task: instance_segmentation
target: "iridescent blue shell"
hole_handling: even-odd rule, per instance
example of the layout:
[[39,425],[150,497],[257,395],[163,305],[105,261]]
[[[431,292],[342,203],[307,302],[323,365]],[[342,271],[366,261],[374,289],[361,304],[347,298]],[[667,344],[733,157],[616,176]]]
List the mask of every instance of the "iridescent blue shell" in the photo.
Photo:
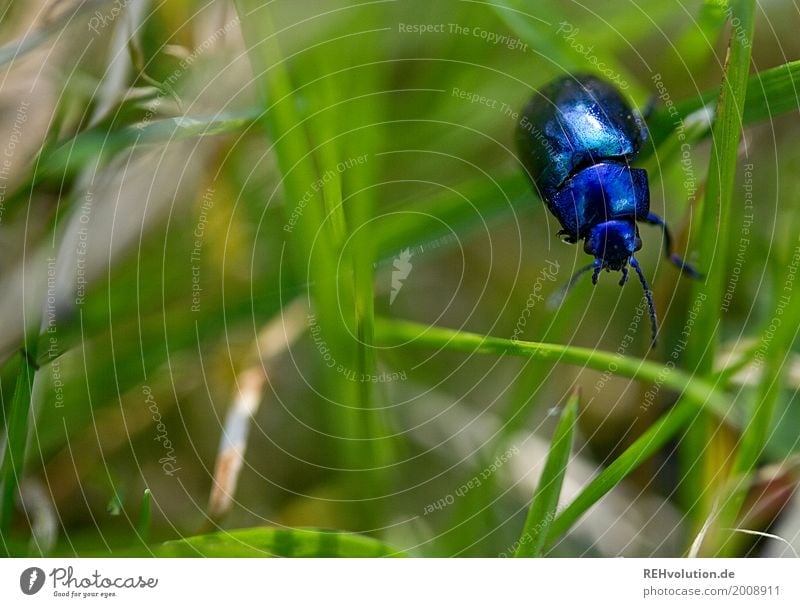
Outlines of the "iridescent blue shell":
[[609,159],[627,163],[635,158],[648,135],[642,118],[628,103],[614,86],[591,75],[575,75],[558,79],[544,87],[535,94],[523,110],[516,134],[516,140],[521,159],[541,197],[547,201],[567,179],[581,168]]
[[645,170],[630,167],[630,162],[636,157],[647,137],[645,122],[614,86],[591,75],[576,75],[558,79],[539,90],[524,108],[516,130],[516,140],[520,158],[535,189],[562,226],[561,234],[571,244],[584,239],[584,251],[596,258],[593,263],[578,270],[566,286],[568,290],[583,273],[593,270],[592,280],[595,284],[601,270],[622,271],[621,285],[625,284],[629,265],[636,271],[647,298],[654,344],[657,331],[657,321],[651,291],[634,255],[642,246],[637,221],[659,226],[663,230],[665,249],[671,262],[689,276],[698,277],[697,271],[671,250],[671,236],[664,220],[649,211],[649,185]]

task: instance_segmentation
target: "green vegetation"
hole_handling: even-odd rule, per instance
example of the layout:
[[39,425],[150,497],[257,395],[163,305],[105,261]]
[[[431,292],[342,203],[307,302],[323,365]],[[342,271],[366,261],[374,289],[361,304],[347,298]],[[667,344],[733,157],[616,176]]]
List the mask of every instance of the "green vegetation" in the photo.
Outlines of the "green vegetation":
[[[798,480],[797,334],[800,316],[794,280],[800,258],[797,161],[800,52],[788,8],[752,0],[624,3],[502,2],[303,3],[286,1],[174,2],[101,20],[110,3],[99,0],[32,24],[23,2],[12,3],[0,21],[3,117],[0,121],[0,240],[3,244],[0,392],[0,550],[9,555],[297,556],[676,556],[759,555],[768,542],[752,532],[772,530]],[[692,282],[663,261],[661,233],[642,225],[641,265],[653,285],[661,326],[659,346],[652,350],[640,291],[603,273],[596,288],[586,279],[555,308],[548,301],[588,257],[558,241],[556,222],[532,193],[513,150],[513,129],[523,103],[552,77],[589,70],[617,83],[639,108],[656,100],[640,165],[649,170],[653,208],[673,226],[677,250],[705,274]]]

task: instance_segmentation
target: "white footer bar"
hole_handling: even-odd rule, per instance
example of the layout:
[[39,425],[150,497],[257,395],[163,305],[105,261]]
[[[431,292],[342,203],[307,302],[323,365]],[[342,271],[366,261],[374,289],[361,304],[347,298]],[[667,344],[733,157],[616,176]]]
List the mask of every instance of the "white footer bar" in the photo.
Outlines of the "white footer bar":
[[0,605],[107,605],[111,606],[180,605],[179,601],[202,601],[203,606],[275,605],[374,606],[456,605],[460,606],[509,604],[530,605],[763,605],[800,605],[800,563],[793,559],[371,559],[81,559],[0,559]]

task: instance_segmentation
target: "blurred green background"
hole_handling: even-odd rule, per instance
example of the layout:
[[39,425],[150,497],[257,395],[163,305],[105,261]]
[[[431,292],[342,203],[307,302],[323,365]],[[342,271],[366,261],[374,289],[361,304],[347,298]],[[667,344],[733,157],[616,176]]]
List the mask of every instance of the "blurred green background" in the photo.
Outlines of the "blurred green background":
[[[561,408],[577,385],[581,387],[580,410],[560,502],[563,507],[677,401],[675,390],[589,366],[498,354],[486,356],[446,345],[399,345],[394,319],[505,338],[586,347],[662,364],[676,352],[692,301],[692,284],[664,260],[661,233],[643,225],[640,261],[654,289],[662,329],[659,347],[651,351],[639,286],[604,274],[594,289],[587,279],[556,310],[545,303],[589,257],[556,237],[559,226],[528,187],[512,146],[517,113],[538,87],[569,72],[592,71],[618,83],[638,108],[657,98],[651,140],[639,163],[650,171],[653,209],[671,223],[679,250],[705,270],[711,262],[697,257],[701,240],[718,234],[700,219],[712,147],[708,128],[730,38],[740,36],[726,1],[310,2],[43,2],[7,2],[2,10],[0,165],[0,344],[6,354],[0,383],[5,429],[19,380],[23,327],[43,367],[34,375],[21,492],[2,536],[10,554],[115,554],[201,533],[252,527],[319,528],[358,532],[416,556],[498,556],[514,552]],[[743,420],[760,397],[759,365],[751,363],[782,288],[796,238],[796,202],[800,196],[796,79],[793,63],[777,86],[759,91],[763,113],[745,120],[732,193],[724,265],[714,267],[726,293],[719,334],[711,345],[716,369],[740,363],[714,386]],[[682,430],[612,487],[569,532],[551,539],[550,555],[684,555],[711,511],[686,496],[712,495],[720,480],[707,472],[727,469],[742,425],[714,419],[698,453],[686,455]],[[795,485],[799,415],[793,334],[769,346],[780,377],[756,476],[749,480],[747,527],[775,531]],[[756,7],[750,74],[781,66],[800,56],[797,7],[790,2],[762,1]],[[699,107],[702,94],[709,108],[682,124],[692,136],[677,142],[674,108]],[[747,540],[736,545],[736,554],[767,554],[775,545]],[[686,457],[706,470],[686,475]]]

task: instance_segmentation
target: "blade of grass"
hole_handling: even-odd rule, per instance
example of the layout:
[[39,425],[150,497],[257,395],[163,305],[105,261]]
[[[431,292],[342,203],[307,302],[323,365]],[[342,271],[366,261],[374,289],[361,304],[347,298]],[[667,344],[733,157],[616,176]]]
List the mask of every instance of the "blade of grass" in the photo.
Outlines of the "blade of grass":
[[[329,76],[314,81],[309,90],[304,92],[313,108],[309,120],[309,138],[313,143],[322,175],[330,176],[321,187],[326,219],[334,249],[342,254],[342,263],[336,275],[341,327],[349,335],[341,337],[349,342],[342,352],[345,367],[355,370],[360,378],[374,373],[374,359],[367,350],[366,340],[371,340],[372,294],[372,263],[369,245],[363,238],[364,231],[357,229],[371,217],[372,203],[368,189],[347,198],[347,215],[343,198],[343,173],[338,167],[347,157],[354,135],[340,133],[341,127],[348,122],[344,114],[343,97],[349,90],[341,81]],[[376,436],[382,435],[373,407],[373,392],[368,382],[359,381],[347,395],[350,405],[340,414],[347,417],[348,465],[353,468],[363,467],[366,461],[381,466],[375,458]],[[306,74],[332,74],[337,71],[331,66],[328,48],[318,48],[298,67]],[[368,498],[384,476],[374,470],[363,475],[350,475],[349,483],[355,495]],[[377,526],[380,515],[374,502],[359,511],[359,516],[367,529]],[[341,383],[339,378],[333,378],[333,383]],[[347,241],[349,250],[342,250]]]
[[[303,86],[303,94],[308,103],[313,106],[309,113],[308,126],[309,139],[314,147],[314,153],[320,167],[319,172],[328,178],[322,183],[322,196],[326,218],[330,225],[334,247],[340,250],[347,236],[347,223],[342,200],[342,172],[337,169],[337,163],[344,160],[338,130],[345,122],[339,102],[330,76],[316,80],[309,90]],[[321,48],[312,54],[309,63],[299,66],[305,73],[331,74],[335,71],[330,65],[327,49]]]
[[376,323],[376,338],[379,344],[396,346],[409,345],[447,349],[472,353],[505,354],[534,357],[608,371],[610,362],[616,364],[616,374],[632,378],[656,382],[660,385],[683,393],[684,397],[671,409],[661,417],[590,483],[584,489],[576,498],[552,523],[548,540],[548,546],[567,531],[586,511],[688,425],[705,406],[721,415],[730,413],[728,400],[706,381],[673,368],[671,372],[664,373],[666,367],[658,364],[600,351],[561,345],[513,341],[400,321],[377,318]]
[[[312,285],[309,294],[314,303],[314,315],[309,315],[310,321],[323,333],[326,344],[338,349],[345,333],[339,322],[339,303],[336,286],[337,268],[335,263],[338,256],[332,241],[331,230],[323,227],[325,203],[319,185],[321,176],[311,151],[305,121],[294,101],[294,89],[273,26],[269,7],[255,0],[237,0],[236,5],[243,27],[243,32],[254,74],[264,105],[263,124],[274,150],[282,178],[281,185],[286,203],[284,209],[288,227],[293,212],[298,216],[294,228],[287,232],[287,245],[298,275],[304,283]],[[331,423],[339,425],[331,432],[336,436],[353,436],[354,421],[346,414],[331,416]],[[347,355],[337,350],[333,358],[346,364]],[[342,393],[339,400],[352,404],[353,396]],[[347,382],[333,382],[343,390],[347,389]]]
[[643,381],[650,381],[683,394],[694,403],[693,407],[706,407],[723,417],[732,415],[728,400],[706,381],[679,370],[657,363],[594,349],[549,343],[519,341],[487,336],[444,328],[427,326],[423,324],[379,317],[376,320],[376,342],[385,346],[407,346],[437,348],[463,352],[534,357],[545,360],[554,360],[561,363],[583,366],[602,371],[613,369],[619,375]]
[[354,514],[351,519],[356,529],[370,528],[371,508],[367,497],[372,495],[372,484],[366,481],[363,471],[371,467],[369,417],[359,405],[360,390],[358,381],[352,381],[359,368],[355,321],[352,265],[338,267],[342,231],[347,227],[342,208],[342,187],[322,187],[332,171],[335,175],[338,155],[329,125],[320,122],[325,116],[320,112],[330,105],[331,88],[309,92],[304,100],[312,107],[310,120],[295,102],[297,96],[271,20],[270,7],[256,0],[237,0],[236,5],[240,15],[254,73],[265,104],[264,123],[278,159],[286,205],[287,226],[294,222],[294,229],[287,230],[287,245],[296,266],[297,275],[310,285],[309,294],[313,300],[313,316],[309,316],[312,334],[321,340],[335,364],[332,368],[321,355],[318,359],[325,391],[324,398],[334,406],[326,408],[332,441],[330,448],[347,471],[344,480],[360,499],[353,500]]
[[[727,0],[705,0],[699,9],[696,19],[689,19],[685,30],[675,44],[675,54],[681,58],[685,65],[683,69],[690,74],[698,73],[706,66],[709,59],[713,56],[719,34],[727,19]],[[670,67],[667,63],[675,60],[674,55],[669,54],[665,59],[664,71],[668,72]]]
[[550,525],[555,517],[564,477],[571,452],[580,394],[577,388],[567,402],[555,431],[547,461],[541,475],[514,557],[541,557],[543,552]]
[[36,367],[34,366],[36,341],[31,339],[31,350],[22,350],[13,396],[6,420],[5,446],[0,473],[0,481],[2,488],[0,495],[0,536],[7,537],[11,526],[16,498],[22,477],[28,433],[29,419],[31,408],[31,394]]
[[150,548],[150,554],[157,557],[242,557],[347,558],[395,557],[405,556],[402,552],[369,537],[339,532],[306,529],[252,528],[192,537],[166,542]]
[[[750,77],[746,86],[745,100],[742,118],[743,125],[749,125],[773,118],[785,113],[797,110],[800,106],[798,91],[800,84],[800,60],[764,70]],[[658,109],[648,121],[649,132],[656,147],[660,146],[663,141],[675,128],[675,124],[686,119],[689,115],[706,106],[715,105],[721,94],[721,89],[717,88],[705,92],[698,96],[676,103],[672,115],[667,107]]]
[[[190,137],[219,135],[244,131],[262,116],[263,108],[251,108],[243,110],[206,116],[185,116],[156,120],[126,127],[109,133],[99,127],[83,131],[66,140],[49,145],[42,153],[37,170],[28,182],[6,198],[6,206],[17,200],[20,192],[24,193],[48,178],[60,178],[73,174],[96,156],[99,149],[106,158],[138,144],[156,144]],[[797,93],[800,82],[800,60],[762,71],[752,77],[748,83],[743,119],[745,125],[757,123],[800,108],[800,98]],[[675,125],[700,109],[714,102],[719,97],[719,89],[712,89],[697,97],[677,103],[675,107],[677,114],[672,115],[664,108],[658,109],[648,121],[651,139],[658,148],[675,129]],[[516,173],[499,177],[498,183],[505,183],[515,191],[528,187],[521,174]],[[431,205],[439,198],[452,202],[452,196],[433,195]],[[503,211],[502,199],[493,198],[493,204]],[[698,138],[710,135],[707,128]],[[420,200],[419,205],[423,207],[430,203]],[[649,146],[643,152],[642,159],[647,153]]]
[[93,163],[105,164],[122,151],[139,146],[163,144],[189,138],[214,136],[245,131],[261,117],[262,110],[255,108],[240,111],[198,116],[182,116],[151,121],[130,126],[109,132],[103,127],[96,127],[81,132],[63,141],[47,142],[39,154],[34,169],[22,184],[5,198],[5,209],[10,212],[27,203],[31,191],[44,183],[52,180],[55,185],[60,185],[62,181],[73,177]]
[[[342,171],[341,166],[350,158],[374,151],[375,143],[369,135],[369,128],[342,133],[342,126],[349,123],[345,113],[350,87],[345,84],[347,75],[338,74],[339,78],[332,76],[317,78],[305,93],[313,110],[310,115],[308,132],[323,176],[328,176],[322,188],[326,217],[325,225],[330,231],[334,249],[341,254],[342,263],[336,274],[339,320],[343,332],[339,361],[348,369],[353,370],[358,378],[356,382],[344,381],[339,376],[331,378],[331,387],[342,395],[339,402],[346,408],[336,416],[347,417],[348,435],[342,435],[346,448],[350,472],[346,478],[350,493],[360,499],[353,504],[360,522],[357,527],[364,530],[378,528],[383,517],[382,501],[369,499],[385,493],[387,476],[383,467],[388,465],[389,447],[381,413],[376,404],[376,392],[371,382],[363,380],[376,374],[376,362],[372,347],[373,291],[373,256],[368,224],[372,216],[373,201],[370,187],[373,183],[369,161],[360,167],[368,171]],[[309,63],[298,66],[306,76],[317,74],[335,74],[327,48],[321,47],[304,59]],[[369,116],[376,112],[377,102],[373,100],[358,112],[360,119],[371,123]],[[348,183],[347,210],[345,214],[344,177],[349,173],[350,178]],[[361,178],[354,184],[353,173]],[[361,77],[370,77],[362,72]]]
[[700,411],[687,399],[683,399],[661,417],[583,489],[579,495],[558,515],[551,525],[547,545],[552,545],[562,536],[598,501],[672,439],[694,419]]
[[146,488],[143,493],[142,497],[137,525],[137,541],[139,542],[146,543],[150,532],[152,515],[152,495],[150,489]]
[[[766,447],[773,424],[780,394],[785,387],[785,377],[792,358],[791,347],[800,329],[800,307],[794,294],[796,286],[794,280],[800,261],[800,239],[797,239],[793,249],[782,251],[786,273],[775,301],[773,314],[760,339],[754,357],[755,366],[762,370],[749,418],[742,432],[732,467],[730,485],[726,488],[721,508],[710,533],[710,550],[723,556],[735,556],[739,543],[735,531],[754,473]],[[796,235],[800,222],[800,213],[795,213],[792,222]]]
[[[712,146],[705,197],[701,207],[694,241],[705,280],[695,281],[692,299],[704,302],[698,311],[693,330],[687,344],[684,360],[685,367],[706,378],[712,374],[720,336],[720,312],[727,274],[725,270],[730,238],[731,211],[739,148],[743,125],[742,120],[747,90],[754,25],[755,0],[735,0],[731,5],[730,17],[738,24],[731,36],[712,135]],[[721,464],[710,457],[714,452],[709,446],[716,432],[711,419],[702,415],[689,431],[680,451],[680,487],[683,504],[698,530],[711,511],[715,488],[724,477],[720,472]]]
[[[369,161],[343,173],[347,196],[348,223],[351,227],[353,279],[358,368],[362,378],[377,376],[378,363],[374,346],[374,272],[376,248],[373,226],[376,205],[374,185],[379,182],[378,173],[383,156],[378,155],[380,127],[384,111],[378,101],[363,97],[351,101],[360,118],[362,127],[345,135],[343,148],[348,159],[365,156]],[[364,411],[366,436],[370,438],[369,460],[383,471],[372,475],[373,492],[384,494],[390,491],[391,463],[394,459],[395,441],[388,438],[390,422],[380,408],[385,398],[372,381],[361,381],[359,387],[360,408]],[[343,73],[342,90],[351,90],[347,80],[359,79],[358,85],[365,90],[384,90],[384,71],[373,67],[356,73]],[[377,523],[381,520],[382,501],[371,506],[372,516]]]

